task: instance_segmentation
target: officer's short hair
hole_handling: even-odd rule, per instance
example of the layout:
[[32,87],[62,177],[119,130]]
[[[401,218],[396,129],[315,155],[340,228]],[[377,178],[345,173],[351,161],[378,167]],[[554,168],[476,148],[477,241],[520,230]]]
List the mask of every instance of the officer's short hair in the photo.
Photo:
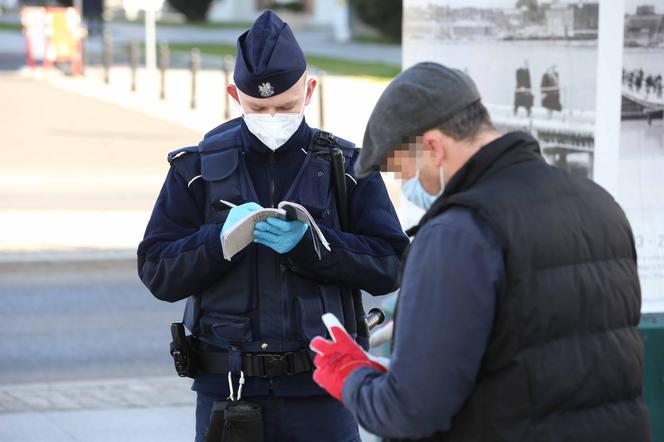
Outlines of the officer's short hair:
[[491,129],[495,129],[492,122],[489,114],[485,106],[478,100],[454,114],[454,115],[436,127],[439,130],[448,136],[458,141],[463,140],[471,139],[477,135],[483,130]]

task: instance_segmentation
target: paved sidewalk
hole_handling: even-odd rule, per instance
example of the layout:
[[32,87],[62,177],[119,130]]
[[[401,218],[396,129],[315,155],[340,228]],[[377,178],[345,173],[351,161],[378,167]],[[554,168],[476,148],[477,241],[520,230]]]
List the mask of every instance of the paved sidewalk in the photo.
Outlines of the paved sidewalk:
[[36,442],[41,441],[58,442],[62,441],[103,442],[185,441],[193,439],[194,425],[195,393],[189,390],[191,380],[169,377],[32,384],[0,385],[0,440],[13,442],[26,441]]
[[0,413],[43,412],[124,408],[191,406],[195,400],[195,393],[190,390],[191,380],[173,375],[164,377],[86,381],[0,385]]
[[202,133],[139,112],[62,90],[44,82],[25,78],[12,73],[2,73],[0,77],[0,98],[5,105],[0,109],[0,128],[3,134],[0,169],[0,228],[5,234],[0,237],[0,251],[24,251],[85,248],[134,250],[141,238],[151,210],[168,168],[166,154],[171,150],[197,143]]
[[97,410],[55,411],[11,414],[0,415],[0,440],[12,442],[172,442],[193,441],[195,429],[194,406],[134,408]]

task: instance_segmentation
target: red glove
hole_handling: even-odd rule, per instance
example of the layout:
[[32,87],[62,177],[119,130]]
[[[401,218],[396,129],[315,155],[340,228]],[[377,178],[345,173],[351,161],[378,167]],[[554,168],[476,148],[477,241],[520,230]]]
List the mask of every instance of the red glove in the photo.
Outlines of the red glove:
[[342,401],[343,384],[352,371],[361,367],[371,367],[383,373],[387,371],[386,362],[378,362],[379,358],[374,357],[365,352],[353,339],[333,314],[327,313],[321,317],[332,338],[331,342],[319,336],[311,341],[310,348],[317,353],[314,363],[317,368],[313,375],[314,381],[337,399]]

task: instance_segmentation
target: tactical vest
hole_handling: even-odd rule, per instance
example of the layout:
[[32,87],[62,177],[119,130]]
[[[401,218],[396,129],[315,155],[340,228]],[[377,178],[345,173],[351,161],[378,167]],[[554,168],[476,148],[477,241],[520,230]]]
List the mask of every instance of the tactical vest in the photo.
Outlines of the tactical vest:
[[[184,323],[202,341],[222,349],[227,349],[232,345],[244,352],[288,352],[306,347],[314,336],[327,334],[320,317],[324,313],[331,312],[354,329],[355,317],[350,289],[308,277],[293,267],[285,255],[281,255],[266,247],[251,243],[244,251],[233,257],[234,267],[206,290],[189,298]],[[244,160],[239,126],[209,133],[198,146],[200,157],[200,174],[205,186],[205,224],[223,224],[231,210],[219,201],[223,200],[238,204],[258,200]],[[339,229],[334,193],[330,177],[329,148],[314,143],[317,133],[315,129],[305,160],[283,199],[303,205],[311,214],[318,224]],[[338,138],[334,138],[346,158],[346,171],[351,170],[355,155],[354,145]]]
[[647,411],[641,397],[644,356],[642,342],[637,331],[640,315],[640,293],[632,231],[623,212],[610,195],[591,181],[573,176],[546,164],[540,156],[538,143],[527,134],[511,133],[484,147],[452,178],[443,196],[436,201],[419,226],[455,205],[470,208],[491,226],[504,251],[506,285],[497,298],[494,326],[473,390],[464,406],[454,419],[450,433],[436,435],[426,440],[477,442],[559,442],[645,442],[650,440]]

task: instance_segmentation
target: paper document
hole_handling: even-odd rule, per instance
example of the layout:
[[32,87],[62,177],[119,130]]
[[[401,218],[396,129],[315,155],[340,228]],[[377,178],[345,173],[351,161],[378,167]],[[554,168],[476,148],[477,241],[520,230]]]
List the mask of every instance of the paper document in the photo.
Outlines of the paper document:
[[329,251],[331,250],[328,242],[313,218],[306,208],[296,203],[287,201],[283,201],[278,204],[277,208],[265,208],[251,213],[239,221],[222,235],[222,246],[224,258],[229,260],[253,241],[254,237],[253,233],[257,222],[263,221],[270,217],[276,217],[285,221],[287,217],[286,207],[292,207],[295,216],[297,220],[308,225],[314,237],[314,247],[320,259],[320,242]]

